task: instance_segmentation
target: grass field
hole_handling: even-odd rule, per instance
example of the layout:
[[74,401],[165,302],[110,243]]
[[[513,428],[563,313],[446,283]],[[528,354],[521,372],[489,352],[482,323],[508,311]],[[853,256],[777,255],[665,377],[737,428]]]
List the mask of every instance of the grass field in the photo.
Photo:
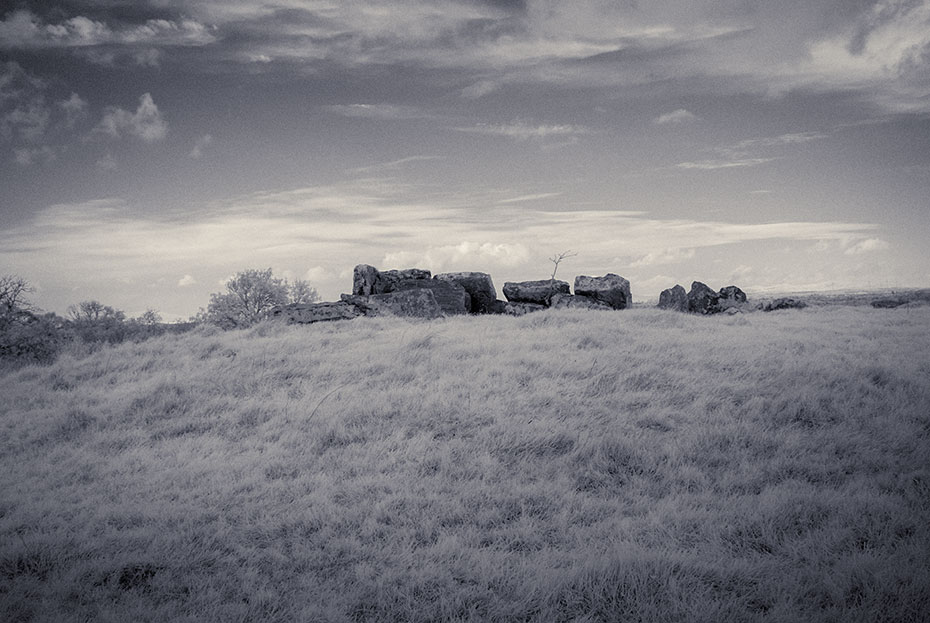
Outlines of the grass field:
[[560,310],[519,317],[460,317],[428,323],[381,318],[305,326],[263,325],[243,333],[198,329],[5,373],[0,386],[0,621],[925,621],[930,619],[930,306],[893,310],[838,307],[703,318],[646,308],[614,312]]

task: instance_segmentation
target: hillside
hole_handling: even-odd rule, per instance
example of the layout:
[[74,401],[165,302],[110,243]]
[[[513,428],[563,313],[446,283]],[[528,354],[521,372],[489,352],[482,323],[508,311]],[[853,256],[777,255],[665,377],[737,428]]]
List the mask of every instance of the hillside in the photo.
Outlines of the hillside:
[[50,366],[29,366],[0,377],[0,619],[7,621],[854,621],[922,621],[930,605],[930,306],[891,310],[847,306],[705,318],[646,308],[614,312],[551,310],[522,317],[458,317],[425,323],[378,317],[303,326],[265,324],[248,331],[199,330],[106,348],[81,358],[66,354]]

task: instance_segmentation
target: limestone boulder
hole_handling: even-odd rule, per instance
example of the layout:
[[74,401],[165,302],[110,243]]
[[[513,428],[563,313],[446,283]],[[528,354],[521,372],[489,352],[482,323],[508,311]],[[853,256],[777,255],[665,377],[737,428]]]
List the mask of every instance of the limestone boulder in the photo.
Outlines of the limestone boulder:
[[432,291],[433,295],[445,315],[459,315],[469,313],[471,308],[471,298],[466,290],[458,283],[433,279],[418,279],[401,280],[394,285],[394,292],[422,289]]
[[616,274],[609,273],[602,277],[576,276],[574,283],[574,294],[584,296],[601,302],[614,309],[623,309],[630,308],[632,304],[630,289],[630,281]]
[[352,295],[362,295],[366,296],[379,293],[380,273],[377,268],[366,264],[360,264],[355,266],[353,273],[353,282]]
[[507,302],[504,306],[504,315],[521,316],[531,313],[547,309],[547,306],[533,303]]
[[747,304],[747,296],[741,289],[734,285],[730,285],[720,289],[718,296],[717,308],[721,311],[733,308],[741,308]]
[[403,282],[408,282],[414,280],[429,280],[432,273],[428,270],[412,268],[411,269],[380,271],[379,277],[380,285],[378,294],[383,294],[392,292],[399,289],[398,285]]
[[492,308],[496,300],[496,290],[489,274],[480,272],[449,272],[435,275],[433,279],[457,284],[465,289],[470,298],[470,313],[493,313]]
[[719,298],[718,293],[712,290],[705,284],[701,282],[694,281],[688,294],[688,311],[693,313],[706,314],[712,314],[720,310],[717,305]]
[[351,319],[359,316],[360,312],[357,307],[344,301],[336,302],[313,303],[307,304],[293,304],[275,307],[271,313],[272,317],[283,319],[290,323],[306,324],[324,321]]
[[550,307],[557,309],[571,308],[572,309],[587,309],[608,310],[615,309],[606,303],[589,296],[582,295],[556,294],[551,298]]
[[677,284],[672,288],[664,290],[660,293],[658,305],[659,308],[672,310],[686,313],[689,309],[689,302],[688,295],[683,286]]
[[411,289],[369,296],[349,295],[345,294],[341,295],[342,301],[350,304],[357,308],[360,314],[367,316],[396,316],[434,319],[444,315],[431,289]]
[[503,287],[503,292],[508,301],[512,303],[529,303],[539,305],[548,306],[551,297],[556,294],[570,294],[570,285],[563,280],[544,280],[517,282],[506,282]]

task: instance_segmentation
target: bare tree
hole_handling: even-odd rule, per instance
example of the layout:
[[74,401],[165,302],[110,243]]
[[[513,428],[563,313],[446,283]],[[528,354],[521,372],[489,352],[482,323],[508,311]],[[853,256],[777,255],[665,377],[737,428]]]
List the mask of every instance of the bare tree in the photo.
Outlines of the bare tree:
[[555,254],[548,260],[553,263],[554,267],[550,278],[549,293],[550,300],[555,291],[556,274],[560,264],[564,260],[579,255],[571,250],[567,250],[557,254]]
[[291,303],[309,303],[318,300],[319,296],[315,289],[306,281],[298,280],[291,284],[285,279],[277,278],[272,275],[272,268],[263,270],[249,269],[238,273],[226,283],[227,292],[213,294],[203,318],[224,328],[248,327],[268,317],[274,307]]
[[32,307],[27,299],[27,295],[35,291],[29,282],[25,279],[21,277],[13,275],[0,276],[0,316],[7,317],[11,317],[20,312],[32,311]]
[[125,313],[110,306],[107,306],[96,300],[88,300],[75,305],[69,306],[68,313],[72,320],[80,322],[108,320],[121,321],[125,320]]

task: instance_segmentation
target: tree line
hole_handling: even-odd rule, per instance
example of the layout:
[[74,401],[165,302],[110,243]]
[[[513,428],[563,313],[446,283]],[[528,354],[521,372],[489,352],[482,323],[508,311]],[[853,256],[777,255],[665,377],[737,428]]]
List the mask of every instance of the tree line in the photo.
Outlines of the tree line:
[[40,310],[31,303],[30,296],[35,290],[28,280],[16,275],[0,276],[0,362],[3,366],[52,362],[64,349],[93,350],[103,345],[131,341],[139,341],[168,332],[183,332],[201,324],[212,324],[224,329],[246,328],[266,319],[274,307],[290,303],[310,303],[319,300],[318,292],[305,280],[290,281],[273,276],[272,268],[262,270],[250,269],[239,272],[225,283],[225,291],[212,294],[208,305],[186,322],[165,323],[157,310],[149,309],[138,317],[128,318],[124,312],[95,300],[86,300],[69,307],[66,316]]

